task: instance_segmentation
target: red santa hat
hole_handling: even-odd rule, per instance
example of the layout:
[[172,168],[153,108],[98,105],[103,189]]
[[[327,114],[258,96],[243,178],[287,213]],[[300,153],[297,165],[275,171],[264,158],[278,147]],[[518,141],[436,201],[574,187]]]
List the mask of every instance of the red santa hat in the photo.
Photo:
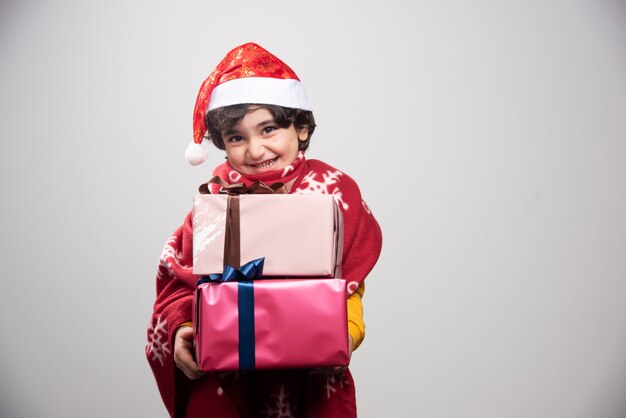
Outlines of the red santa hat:
[[293,70],[278,58],[257,44],[251,43],[246,43],[231,50],[202,84],[199,91],[194,111],[193,124],[194,136],[193,141],[188,147],[185,153],[187,161],[192,165],[202,164],[207,158],[208,150],[201,145],[207,130],[205,118],[207,112],[216,108],[239,104],[253,103],[258,104],[269,104],[306,110],[312,110],[304,89],[299,79]]

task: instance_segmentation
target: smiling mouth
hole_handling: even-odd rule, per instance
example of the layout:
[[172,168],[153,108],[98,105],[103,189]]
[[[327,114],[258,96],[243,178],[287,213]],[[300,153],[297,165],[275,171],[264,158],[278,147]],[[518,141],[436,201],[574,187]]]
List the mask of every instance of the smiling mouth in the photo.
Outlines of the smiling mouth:
[[278,157],[275,157],[275,158],[268,160],[258,164],[251,164],[252,167],[259,169],[263,169],[268,168],[274,165],[275,162],[277,161]]

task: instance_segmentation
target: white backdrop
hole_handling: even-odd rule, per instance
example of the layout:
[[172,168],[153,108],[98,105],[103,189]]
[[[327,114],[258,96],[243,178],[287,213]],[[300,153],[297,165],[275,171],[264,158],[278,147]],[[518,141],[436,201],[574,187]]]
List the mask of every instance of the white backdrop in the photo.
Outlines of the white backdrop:
[[144,354],[145,332],[154,297],[154,274],[163,243],[191,208],[191,194],[224,155],[215,149],[204,167],[188,168],[182,154],[191,137],[192,110],[199,85],[226,52],[242,42],[257,41],[292,66],[307,88],[319,126],[308,154],[340,168],[356,179],[384,231],[383,257],[370,276],[365,300],[367,339],[353,357],[360,417],[497,418],[503,417],[618,418],[626,416],[626,253],[626,8],[622,1],[367,1],[319,2],[99,1],[12,1],[0,2],[0,116],[2,271],[0,294],[0,416],[5,417],[166,417]]

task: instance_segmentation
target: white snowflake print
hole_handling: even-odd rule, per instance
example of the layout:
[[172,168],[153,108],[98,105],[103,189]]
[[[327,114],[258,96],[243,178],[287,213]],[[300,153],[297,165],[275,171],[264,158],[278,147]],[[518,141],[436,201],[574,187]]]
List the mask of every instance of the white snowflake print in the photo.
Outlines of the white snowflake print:
[[326,173],[321,173],[322,179],[321,181],[316,179],[320,176],[312,170],[306,175],[304,177],[301,184],[294,193],[303,194],[313,193],[332,194],[336,202],[345,210],[349,209],[349,205],[343,201],[342,193],[337,186],[339,179],[339,177],[344,174],[338,170],[332,171],[327,169]]
[[283,177],[287,176],[290,172],[294,171],[294,167],[298,161],[302,160],[304,156],[304,152],[300,150],[297,157],[292,164],[284,168],[282,175],[282,177]]
[[161,321],[161,315],[156,319],[156,324],[150,323],[145,351],[148,357],[154,362],[159,361],[162,367],[164,364],[164,360],[166,355],[170,354],[169,342],[167,340],[167,335],[166,320]]
[[359,285],[359,283],[355,281],[350,281],[349,283],[348,281],[347,288],[348,294],[350,294],[354,293],[357,289]]
[[281,385],[279,392],[271,397],[272,404],[268,403],[265,404],[265,408],[262,412],[266,418],[295,418],[296,414],[296,408],[288,401],[289,395],[285,391],[284,385]]
[[177,262],[182,258],[182,253],[176,251],[175,247],[177,240],[177,236],[171,236],[167,241],[163,249],[162,254],[159,260],[159,264],[157,274],[157,281],[167,277],[171,277],[173,275],[172,266],[172,261]]
[[347,380],[343,372],[342,374],[330,375],[326,376],[326,382],[324,386],[324,390],[328,399],[330,399],[331,395],[335,393],[338,388],[344,388],[347,384]]
[[283,177],[287,176],[288,174],[294,170],[294,169],[293,165],[288,165],[290,166],[285,167],[283,171],[282,176]]
[[240,173],[236,171],[232,170],[234,171],[230,171],[228,175],[229,181],[232,183],[238,182],[241,178],[242,177]]
[[362,200],[362,204],[364,209],[367,213],[371,215],[372,213],[368,206],[364,200]]

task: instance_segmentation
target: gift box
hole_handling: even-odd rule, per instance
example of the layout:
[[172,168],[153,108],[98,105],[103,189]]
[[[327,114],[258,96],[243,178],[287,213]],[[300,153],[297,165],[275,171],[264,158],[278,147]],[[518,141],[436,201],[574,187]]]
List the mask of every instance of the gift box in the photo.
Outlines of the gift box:
[[341,212],[332,196],[319,194],[253,194],[237,195],[215,194],[198,194],[194,197],[193,216],[193,273],[202,275],[220,273],[226,264],[238,267],[241,261],[265,257],[265,276],[339,277],[343,245],[343,222]]
[[349,363],[346,297],[345,282],[341,279],[265,279],[246,282],[203,283],[198,286],[195,296],[194,320],[196,360],[203,371],[222,371],[285,368],[306,368],[344,366]]

